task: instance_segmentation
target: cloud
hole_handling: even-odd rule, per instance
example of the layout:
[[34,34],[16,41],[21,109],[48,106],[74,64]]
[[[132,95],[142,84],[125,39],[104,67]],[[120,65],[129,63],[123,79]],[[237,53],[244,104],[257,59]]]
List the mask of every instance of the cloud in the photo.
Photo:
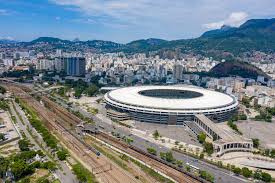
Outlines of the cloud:
[[274,14],[275,5],[274,0],[232,0],[228,1],[222,0],[196,0],[194,1],[186,0],[102,0],[47,0],[51,3],[63,9],[59,12],[66,11],[73,11],[72,16],[70,20],[76,23],[86,24],[88,29],[97,33],[105,34],[110,39],[121,39],[126,40],[138,39],[146,37],[159,37],[165,39],[176,39],[196,37],[208,29],[219,28],[224,24],[234,26],[238,26],[247,19],[249,13],[249,18],[267,18]]
[[133,1],[123,0],[112,0],[108,1],[96,0],[49,0],[52,2],[59,5],[65,6],[68,8],[84,13],[85,15],[92,16],[108,17],[111,18],[118,20],[125,21],[132,21],[134,20],[136,16],[142,16],[144,12],[142,10],[147,8],[151,5],[150,0],[137,0]]
[[4,9],[0,9],[0,15],[5,16],[10,15],[12,12],[8,10]]
[[0,40],[12,40],[10,41],[15,40],[14,38],[10,36],[2,37],[0,35]]
[[55,17],[56,20],[60,20],[61,18],[57,16],[58,17]]
[[248,16],[249,15],[245,12],[234,12],[230,14],[229,17],[224,20],[216,22],[209,23],[202,25],[205,27],[209,29],[217,29],[222,27],[220,26],[227,25],[237,27],[239,26],[247,20]]

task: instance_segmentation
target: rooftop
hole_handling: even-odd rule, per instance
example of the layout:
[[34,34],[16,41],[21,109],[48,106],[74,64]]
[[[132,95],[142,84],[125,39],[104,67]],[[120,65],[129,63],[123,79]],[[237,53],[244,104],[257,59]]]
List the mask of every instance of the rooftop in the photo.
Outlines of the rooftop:
[[237,105],[237,102],[234,97],[218,92],[192,86],[178,86],[143,86],[127,87],[114,90],[110,92],[105,96],[115,102],[132,106],[137,107],[142,107],[158,109],[177,110],[188,110],[209,109],[213,109],[231,106],[232,105]]
[[201,114],[197,114],[196,117],[206,125],[213,131],[220,136],[221,139],[217,140],[216,142],[224,143],[229,142],[238,142],[249,141],[249,142],[252,140],[243,137],[237,134],[233,131],[227,126],[223,125],[222,128],[218,124],[213,122],[208,118],[205,115]]

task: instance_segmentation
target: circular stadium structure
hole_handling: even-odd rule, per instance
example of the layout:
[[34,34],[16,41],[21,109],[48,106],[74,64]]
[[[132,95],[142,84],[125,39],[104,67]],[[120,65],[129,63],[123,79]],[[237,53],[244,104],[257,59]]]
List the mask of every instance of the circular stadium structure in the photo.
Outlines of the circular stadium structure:
[[157,123],[175,125],[182,125],[189,121],[193,121],[196,114],[203,114],[216,122],[224,121],[231,117],[238,107],[238,101],[232,96],[218,92],[190,86],[136,86],[134,87],[129,87],[121,88],[108,92],[104,97],[106,102],[107,116],[113,119],[120,120],[125,120],[130,119],[145,122]]

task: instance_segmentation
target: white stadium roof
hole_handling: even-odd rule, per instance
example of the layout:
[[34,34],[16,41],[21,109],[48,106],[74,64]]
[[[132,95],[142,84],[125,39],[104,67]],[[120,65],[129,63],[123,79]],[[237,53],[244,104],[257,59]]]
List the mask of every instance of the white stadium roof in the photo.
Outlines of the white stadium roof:
[[[140,108],[146,108],[160,110],[170,110],[174,111],[189,110],[208,110],[222,108],[230,108],[233,106],[237,106],[238,104],[234,97],[222,93],[204,89],[196,87],[186,86],[136,86],[134,87],[127,87],[114,90],[105,95],[105,99],[110,102],[121,105],[131,106],[131,108],[135,107]],[[178,90],[196,92],[202,94],[202,96],[191,98],[166,98],[146,96],[139,93],[146,90]]]

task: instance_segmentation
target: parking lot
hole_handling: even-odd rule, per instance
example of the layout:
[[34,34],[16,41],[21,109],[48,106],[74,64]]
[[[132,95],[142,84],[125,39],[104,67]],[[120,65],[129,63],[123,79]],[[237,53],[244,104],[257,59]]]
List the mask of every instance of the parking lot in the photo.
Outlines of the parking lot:
[[250,120],[246,121],[241,121],[237,122],[237,125],[240,130],[243,134],[245,136],[249,138],[258,138],[260,141],[260,146],[267,148],[275,148],[275,140],[274,142],[275,136],[275,122],[271,123],[260,121],[253,121]]

